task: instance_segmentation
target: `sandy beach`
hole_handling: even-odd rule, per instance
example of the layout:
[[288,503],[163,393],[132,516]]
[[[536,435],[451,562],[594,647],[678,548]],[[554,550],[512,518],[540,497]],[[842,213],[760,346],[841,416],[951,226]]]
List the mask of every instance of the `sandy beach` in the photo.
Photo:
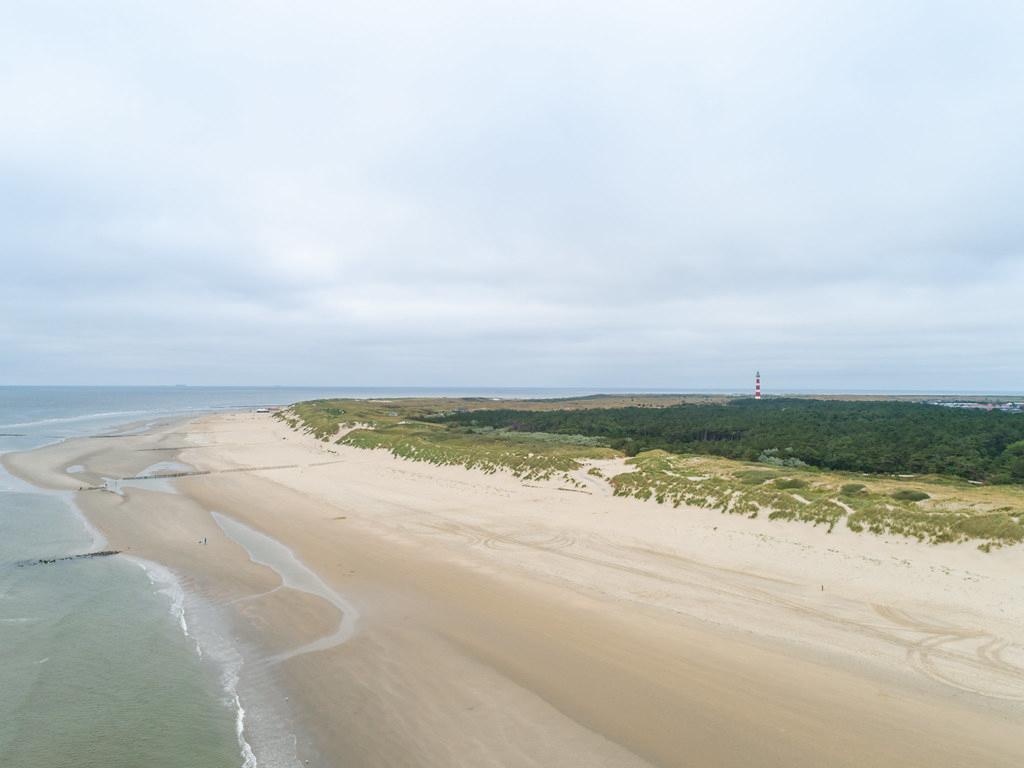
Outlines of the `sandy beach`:
[[[266,414],[241,412],[170,423],[133,435],[72,440],[3,459],[11,472],[42,487],[75,491],[75,502],[114,548],[170,568],[200,604],[223,620],[245,658],[239,688],[259,762],[293,743],[299,759],[320,766],[1016,766],[1024,761],[1024,548],[981,552],[971,545],[939,545],[739,516],[613,497],[604,482],[580,473],[581,489],[395,459],[386,453],[328,444],[294,432]],[[195,473],[169,480],[127,480],[103,490],[105,480],[172,471]]]

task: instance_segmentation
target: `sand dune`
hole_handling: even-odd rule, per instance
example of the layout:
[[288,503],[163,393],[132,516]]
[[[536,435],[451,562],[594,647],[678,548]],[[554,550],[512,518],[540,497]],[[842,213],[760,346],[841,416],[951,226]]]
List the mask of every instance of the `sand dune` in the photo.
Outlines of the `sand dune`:
[[[984,554],[969,546],[936,546],[682,508],[610,497],[593,478],[585,493],[565,492],[553,484],[524,483],[510,476],[404,462],[385,454],[329,445],[296,434],[266,416],[245,413],[209,417],[118,439],[73,441],[4,459],[11,469],[32,482],[68,489],[101,484],[103,477],[131,477],[160,461],[179,461],[205,473],[175,479],[176,496],[137,482],[120,495],[92,489],[75,494],[81,507],[115,547],[163,563],[181,575],[190,591],[225,616],[248,656],[243,697],[277,692],[279,717],[299,736],[299,754],[312,765],[845,766],[1016,766],[1024,762],[1024,551],[1018,548]],[[260,564],[211,517],[214,510],[278,541],[330,592],[287,578],[286,564]],[[284,737],[268,726],[252,741],[258,753]]]

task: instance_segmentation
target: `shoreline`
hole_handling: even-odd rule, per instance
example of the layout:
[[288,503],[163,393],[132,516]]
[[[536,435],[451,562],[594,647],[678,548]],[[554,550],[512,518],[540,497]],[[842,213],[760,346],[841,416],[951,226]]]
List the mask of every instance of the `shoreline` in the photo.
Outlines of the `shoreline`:
[[[98,494],[124,499],[128,490],[142,490],[142,502],[154,492],[162,496],[177,496],[179,492],[165,480],[137,483],[129,481],[121,482],[90,471],[90,455],[104,452],[108,444],[152,438],[187,423],[197,417],[181,415],[130,423],[111,428],[112,434],[60,438],[25,452],[9,452],[0,457],[8,473],[36,491],[61,497],[92,539],[90,551],[117,539],[117,530],[98,523],[90,513],[90,498]],[[158,552],[140,552],[128,547],[119,547],[115,554],[123,561],[140,568],[161,600],[167,600],[167,608],[182,636],[188,641],[200,663],[213,666],[219,678],[223,704],[233,723],[231,738],[237,742],[238,764],[242,768],[256,768],[257,762],[246,736],[245,721],[252,716],[241,701],[239,691],[241,669],[244,664],[244,643],[231,636],[230,617],[191,585],[191,574],[161,559]],[[81,463],[65,466],[63,459],[35,466],[39,473],[27,474],[16,466],[22,457],[30,457],[41,452],[58,455],[81,455]],[[272,721],[284,714],[282,708],[268,701],[256,704]],[[298,766],[296,758],[285,754],[259,764],[273,766]],[[142,471],[168,463],[143,459],[149,462]],[[90,449],[98,444],[102,446],[97,452]]]
[[[748,520],[695,509],[666,510],[638,500],[589,496],[466,469],[403,462],[384,453],[324,444],[251,413],[218,413],[88,445],[88,437],[3,457],[13,473],[73,492],[85,515],[115,546],[179,573],[184,590],[218,606],[254,659],[271,660],[329,637],[346,612],[320,595],[294,590],[225,533],[211,514],[216,511],[279,543],[361,618],[347,642],[248,667],[255,675],[249,695],[285,690],[294,719],[301,759],[320,766],[344,758],[352,765],[498,765],[857,764],[1010,765],[1024,758],[1024,620],[1024,607],[1013,578],[1024,562],[1024,547],[984,554],[961,546],[875,540],[854,533],[830,534],[800,523]],[[129,477],[161,460],[182,462],[211,473],[170,480],[177,495],[130,485],[123,494],[74,490],[103,476]],[[251,707],[254,732],[261,728],[260,713]],[[263,748],[283,743],[278,733]]]
[[[191,643],[200,662],[213,663],[221,673],[220,682],[225,697],[224,702],[232,711],[240,760],[239,768],[257,768],[258,764],[250,744],[246,737],[244,725],[246,712],[238,693],[239,673],[243,662],[240,655],[233,648],[226,654],[210,647],[210,627],[207,627],[205,643],[188,624],[189,609],[186,604],[197,597],[186,592],[182,577],[158,562],[123,553],[118,553],[127,561],[141,568],[157,592],[167,598],[170,603],[170,613],[176,619],[181,632]],[[191,612],[197,611],[193,603]]]

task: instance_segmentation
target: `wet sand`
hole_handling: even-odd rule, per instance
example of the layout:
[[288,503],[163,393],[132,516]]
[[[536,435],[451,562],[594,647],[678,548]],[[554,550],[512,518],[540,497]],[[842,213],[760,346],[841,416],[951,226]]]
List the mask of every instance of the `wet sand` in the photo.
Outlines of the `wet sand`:
[[[586,493],[479,472],[400,461],[380,452],[343,448],[298,435],[264,414],[241,413],[208,417],[118,438],[76,440],[4,459],[12,471],[37,484],[72,490],[138,474],[163,462],[179,462],[208,473],[76,493],[77,503],[114,548],[163,564],[180,576],[186,589],[225,617],[246,659],[239,692],[257,705],[248,708],[256,756],[275,754],[294,732],[300,758],[313,765],[396,766],[694,766],[1011,766],[1024,762],[1024,550],[1016,548],[985,554],[968,545],[933,546],[778,521],[754,520],[613,497],[592,477]],[[263,714],[259,704],[273,695],[274,715]]]

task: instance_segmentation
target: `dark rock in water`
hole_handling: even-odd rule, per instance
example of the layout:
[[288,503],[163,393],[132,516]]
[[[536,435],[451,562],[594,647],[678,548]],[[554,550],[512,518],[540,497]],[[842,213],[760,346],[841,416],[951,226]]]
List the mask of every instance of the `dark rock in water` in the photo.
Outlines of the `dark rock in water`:
[[105,550],[56,558],[19,561],[15,564],[20,567],[48,564],[54,564],[59,562],[112,556],[120,553],[120,550]]

